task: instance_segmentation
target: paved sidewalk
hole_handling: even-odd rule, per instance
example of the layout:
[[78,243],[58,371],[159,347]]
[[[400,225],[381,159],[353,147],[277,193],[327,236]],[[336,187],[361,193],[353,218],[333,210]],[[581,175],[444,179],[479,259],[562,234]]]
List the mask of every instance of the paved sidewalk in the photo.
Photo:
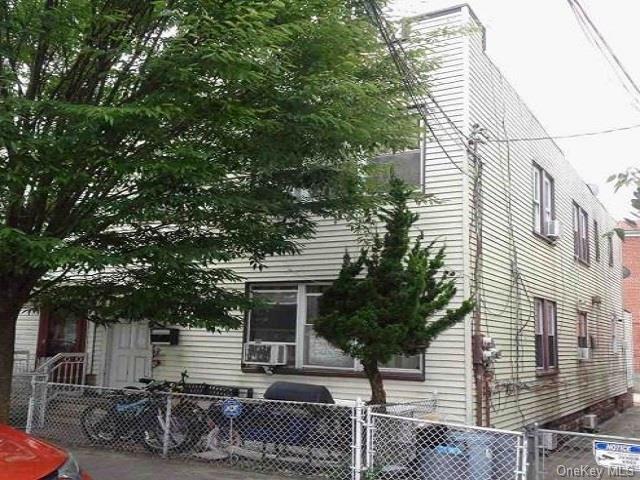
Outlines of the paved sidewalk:
[[615,435],[634,438],[640,438],[640,406],[636,404],[622,413],[616,414],[615,416],[599,425],[598,434]]
[[[82,467],[91,475],[94,480],[174,480],[178,479],[201,480],[284,480],[286,477],[259,474],[248,471],[229,469],[221,466],[191,462],[166,460],[138,454],[127,454],[113,451],[83,448],[70,448],[74,455]],[[286,479],[291,480],[291,476]]]

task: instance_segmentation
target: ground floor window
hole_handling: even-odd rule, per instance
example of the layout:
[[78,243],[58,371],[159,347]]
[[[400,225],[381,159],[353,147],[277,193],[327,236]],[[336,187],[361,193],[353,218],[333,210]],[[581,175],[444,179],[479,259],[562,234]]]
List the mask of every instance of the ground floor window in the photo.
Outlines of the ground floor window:
[[557,369],[558,364],[556,327],[557,323],[557,312],[556,303],[542,298],[535,298],[535,331],[536,367],[539,371],[545,372]]
[[[303,283],[299,284],[252,284],[249,288],[249,294],[261,303],[248,314],[245,342],[275,343],[285,345],[287,350],[287,366],[303,370],[328,369],[339,371],[361,371],[360,363],[315,334],[313,323],[319,314],[319,300],[328,285],[313,283]],[[415,373],[421,373],[423,369],[422,354],[412,356],[397,356],[381,367],[383,371]]]
[[578,312],[578,348],[589,348],[588,331],[588,317],[586,312]]

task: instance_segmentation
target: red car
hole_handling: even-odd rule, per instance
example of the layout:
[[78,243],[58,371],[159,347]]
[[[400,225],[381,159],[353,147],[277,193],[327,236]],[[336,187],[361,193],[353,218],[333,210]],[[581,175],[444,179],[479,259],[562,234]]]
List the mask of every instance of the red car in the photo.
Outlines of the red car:
[[66,451],[7,426],[0,424],[0,480],[92,480],[87,474],[81,471],[77,463],[71,454]]

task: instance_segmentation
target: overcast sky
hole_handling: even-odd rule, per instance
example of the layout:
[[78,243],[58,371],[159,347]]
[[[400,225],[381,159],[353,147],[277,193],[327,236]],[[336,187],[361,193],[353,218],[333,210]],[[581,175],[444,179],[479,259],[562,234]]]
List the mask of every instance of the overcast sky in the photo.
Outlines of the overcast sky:
[[[581,31],[568,3],[564,0],[468,0],[469,4],[487,29],[487,52],[552,136],[606,129],[640,123],[640,111],[633,108],[628,94],[620,84],[604,59]],[[601,200],[612,214],[620,219],[629,215],[630,191],[614,193],[611,185],[606,183],[607,176],[630,167],[640,165],[640,129],[600,136],[558,141],[567,158],[577,169],[585,181],[599,185]],[[640,18],[640,0],[580,0],[585,9],[637,83],[640,84],[640,30],[637,23]],[[462,3],[454,0],[393,0],[394,14],[403,16],[422,13]]]

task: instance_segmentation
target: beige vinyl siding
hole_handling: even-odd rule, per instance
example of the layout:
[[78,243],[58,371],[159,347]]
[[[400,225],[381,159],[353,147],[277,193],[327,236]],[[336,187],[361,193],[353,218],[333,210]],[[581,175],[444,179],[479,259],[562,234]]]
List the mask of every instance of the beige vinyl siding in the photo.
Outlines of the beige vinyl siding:
[[[497,426],[511,428],[537,421],[545,422],[582,409],[601,400],[626,392],[625,364],[624,355],[613,354],[611,345],[612,315],[622,317],[621,262],[620,240],[615,238],[615,266],[610,268],[607,261],[606,239],[600,238],[602,258],[598,264],[595,260],[593,221],[597,220],[601,232],[609,232],[616,224],[552,140],[530,142],[490,143],[480,146],[484,169],[484,234],[482,270],[483,333],[493,336],[504,357],[496,362],[492,403],[492,423]],[[487,129],[491,139],[549,136],[515,91],[483,52],[481,31],[470,35],[470,121]],[[536,376],[535,363],[533,297],[540,297],[557,302],[559,375],[545,378]],[[532,162],[536,162],[555,179],[555,217],[562,223],[561,238],[553,245],[533,235]],[[574,200],[589,214],[591,265],[586,267],[574,260],[572,206]],[[597,344],[593,361],[579,362],[577,358],[577,310],[587,311],[589,316],[589,333],[595,336]],[[517,289],[510,271],[516,260],[523,283]],[[592,305],[592,297],[598,295],[603,299],[600,306]],[[511,222],[507,211],[509,201],[512,209]]]
[[[241,372],[242,332],[214,334],[201,330],[181,330],[180,346],[161,347],[160,366],[154,369],[154,375],[160,378],[178,378],[181,370],[188,369],[190,380],[253,387],[259,396],[274,381],[282,380],[326,385],[335,397],[341,399],[369,398],[370,390],[366,379],[323,376],[250,374]],[[463,222],[463,178],[433,141],[427,141],[425,148],[425,160],[426,192],[437,196],[439,203],[414,207],[421,217],[414,231],[414,235],[423,230],[427,241],[435,240],[440,244],[447,246],[447,268],[458,273],[459,291],[457,302],[461,299],[465,289],[463,282],[464,263],[462,226]],[[459,325],[442,335],[426,353],[426,381],[387,380],[385,383],[390,401],[424,399],[437,392],[440,409],[450,418],[460,421],[466,420],[466,384],[465,325]],[[247,262],[233,262],[233,268],[249,282],[266,282],[322,280],[332,280],[337,276],[345,249],[356,255],[359,249],[356,240],[345,223],[327,219],[319,220],[317,237],[304,243],[303,253],[295,256],[278,256],[268,259],[266,269],[261,272],[250,269]],[[439,70],[433,75],[433,94],[442,101],[442,108],[464,128],[465,88],[463,66],[464,38],[448,36],[434,47],[434,52],[442,58]],[[460,23],[461,11],[434,19],[425,19],[417,28],[427,30]],[[464,162],[465,152],[461,143],[438,128],[451,156],[458,162]]]
[[105,385],[105,366],[107,347],[106,343],[107,337],[107,327],[93,324],[90,321],[87,326],[87,332],[86,349],[87,355],[86,374],[96,374],[96,385]]

